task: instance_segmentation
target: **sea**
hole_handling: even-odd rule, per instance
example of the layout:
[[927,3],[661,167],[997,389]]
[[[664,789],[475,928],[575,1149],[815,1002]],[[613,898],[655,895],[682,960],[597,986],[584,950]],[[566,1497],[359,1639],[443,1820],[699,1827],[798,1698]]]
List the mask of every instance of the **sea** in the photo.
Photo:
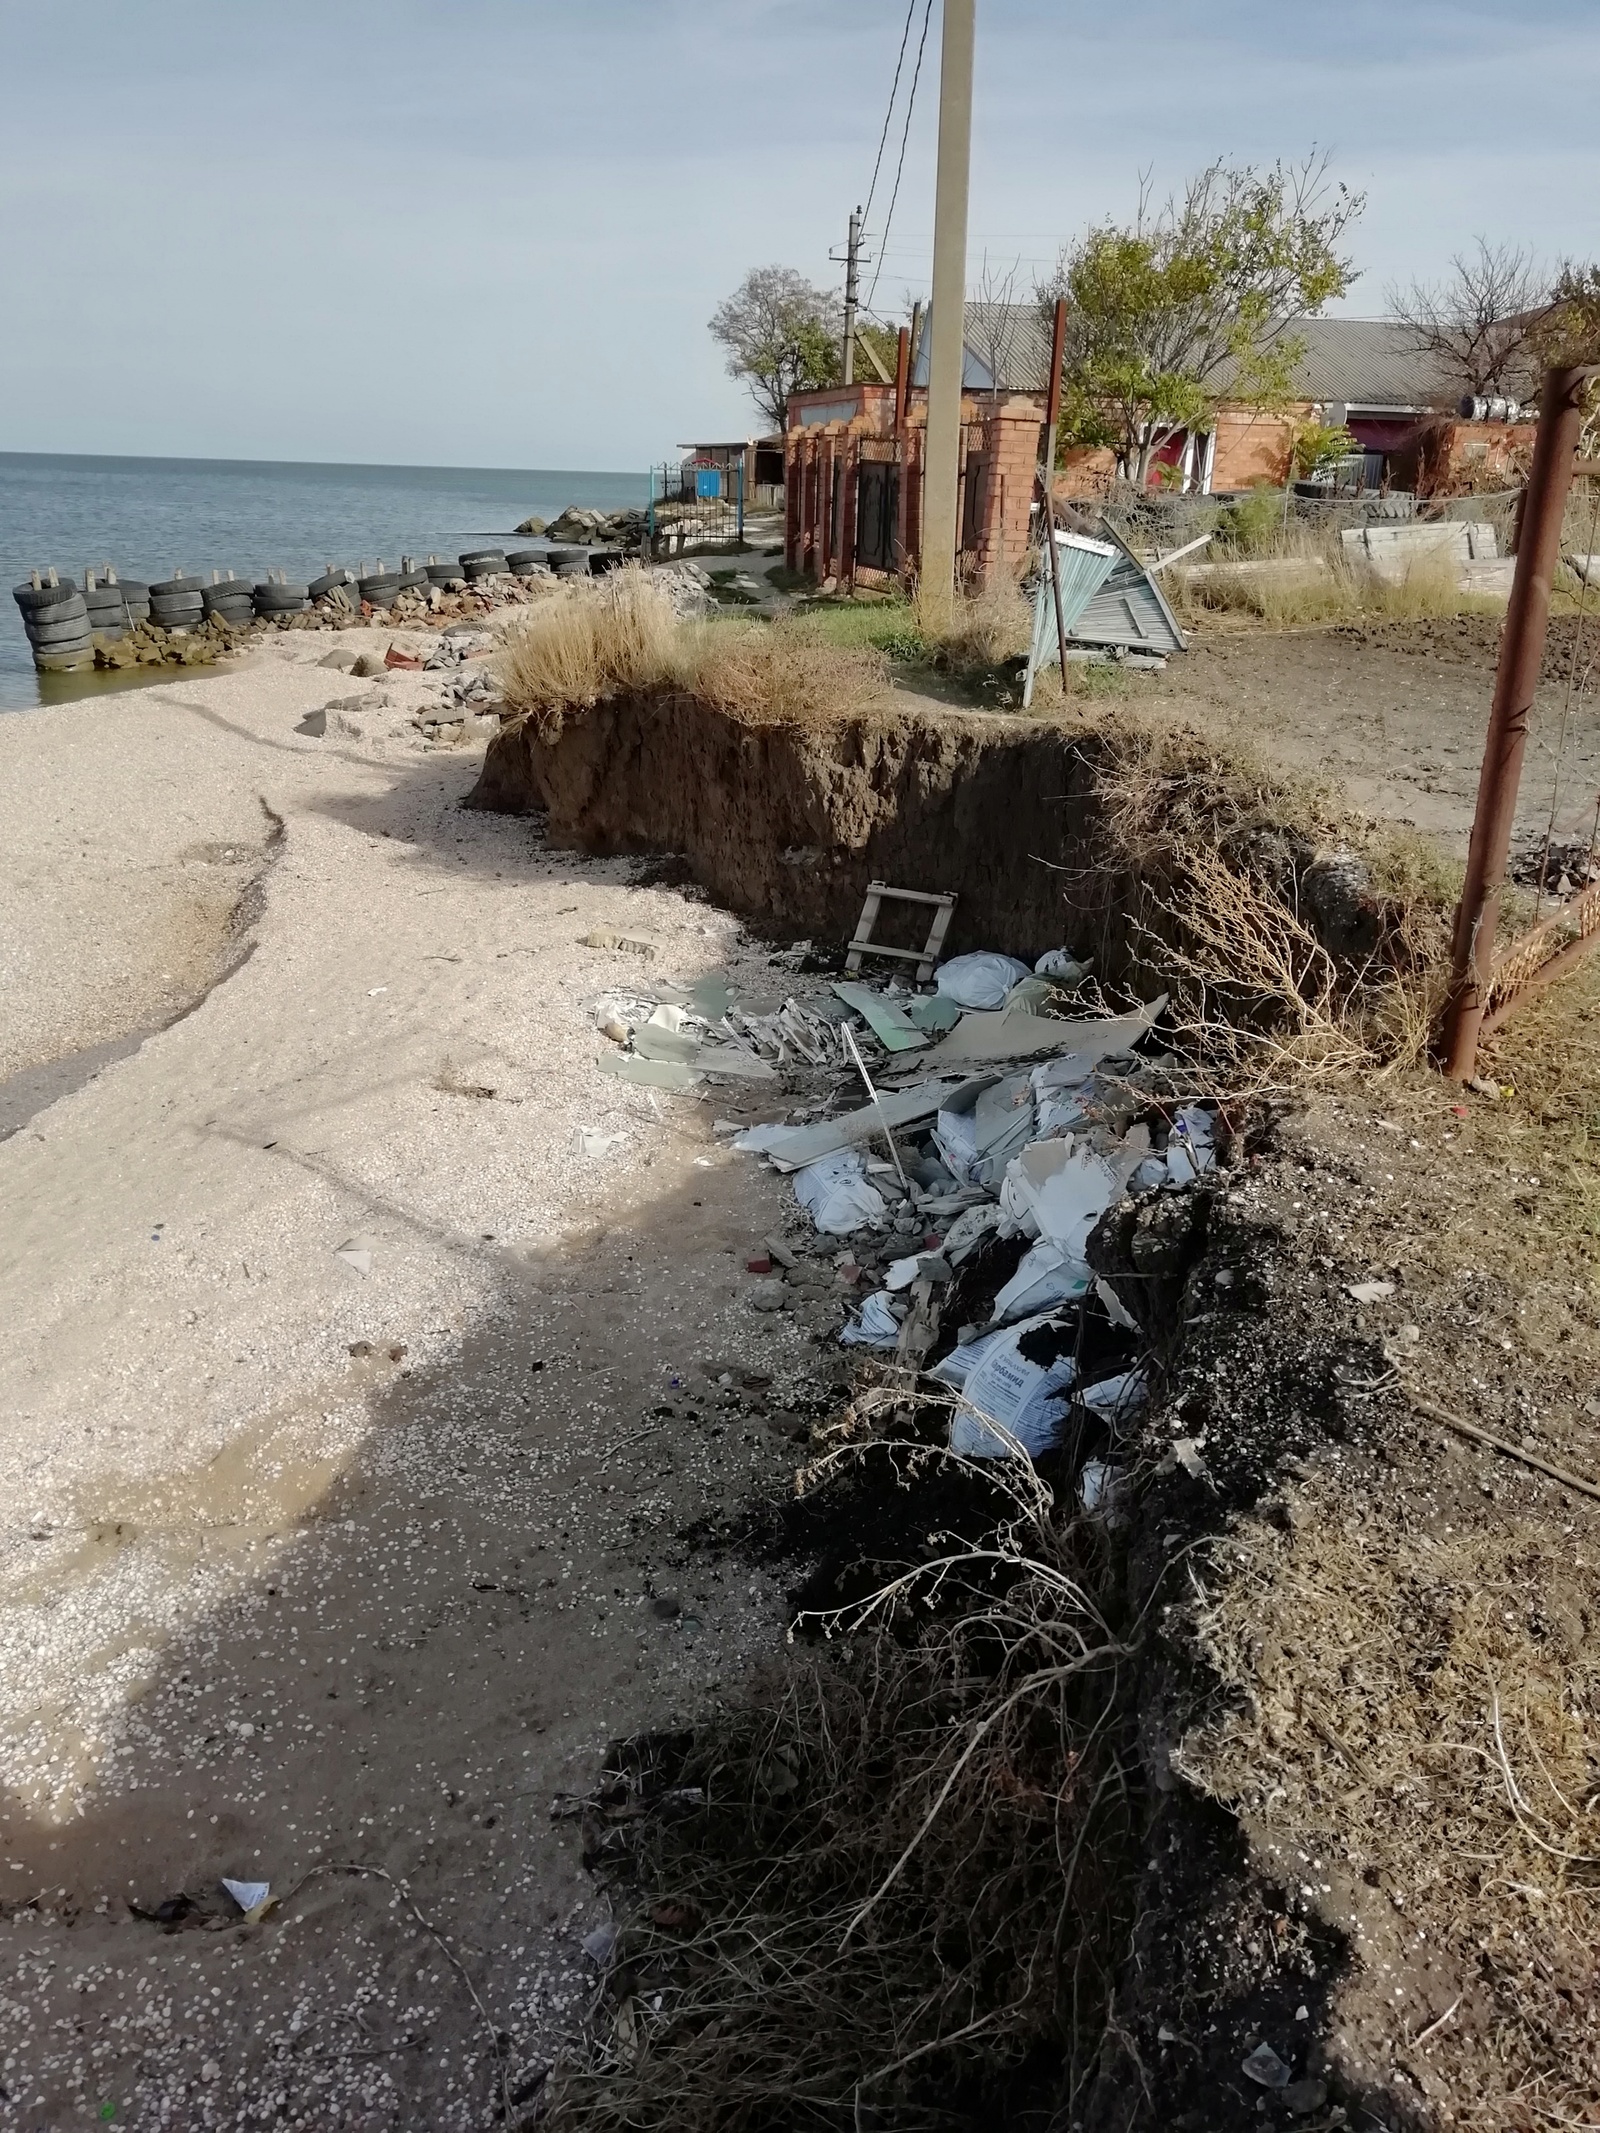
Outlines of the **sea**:
[[293,580],[314,577],[328,565],[396,564],[401,554],[454,556],[464,547],[505,539],[530,515],[552,520],[569,504],[606,510],[644,506],[650,491],[646,472],[458,468],[0,453],[0,571],[5,589],[0,617],[0,712],[16,711],[134,684],[149,675],[38,675],[10,588],[51,565],[81,585],[85,568],[111,563],[121,576],[148,582],[221,570],[254,580],[280,568]]

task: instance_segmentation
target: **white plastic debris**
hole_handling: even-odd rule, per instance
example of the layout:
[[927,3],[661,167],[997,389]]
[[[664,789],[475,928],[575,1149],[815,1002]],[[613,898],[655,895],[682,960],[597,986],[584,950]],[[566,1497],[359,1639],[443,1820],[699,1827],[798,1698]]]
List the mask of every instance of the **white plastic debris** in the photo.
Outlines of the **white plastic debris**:
[[940,965],[936,973],[936,986],[939,993],[966,1010],[993,1010],[1001,1007],[1014,986],[1032,974],[1026,964],[1004,954],[980,951],[957,957]]
[[1086,1513],[1095,1516],[1109,1510],[1119,1476],[1117,1468],[1099,1459],[1085,1462],[1080,1474],[1079,1487],[1080,1499]]
[[270,1896],[270,1883],[263,1881],[245,1881],[221,1876],[220,1885],[246,1915],[257,1913],[267,1902]]
[[1375,1279],[1347,1285],[1346,1293],[1355,1301],[1363,1304],[1385,1301],[1395,1293],[1395,1282]]
[[1291,2069],[1267,2043],[1261,2042],[1240,2065],[1245,2076],[1263,2088],[1274,2090],[1286,2088],[1291,2080]]
[[928,1375],[957,1390],[964,1388],[973,1368],[994,1345],[1007,1337],[1007,1328],[1000,1328],[981,1335],[963,1345],[959,1345],[928,1370]]
[[817,1229],[830,1234],[846,1235],[865,1227],[882,1227],[887,1221],[887,1207],[880,1193],[865,1178],[865,1157],[857,1149],[841,1149],[795,1173],[793,1181],[797,1198],[810,1215]]
[[364,1235],[355,1235],[334,1249],[336,1255],[362,1277],[370,1276],[375,1248],[374,1240]]
[[1077,1397],[1084,1408],[1115,1423],[1129,1417],[1149,1401],[1148,1377],[1140,1367],[1125,1372],[1078,1388]]
[[1215,1166],[1215,1115],[1202,1105],[1181,1106],[1173,1117],[1165,1154],[1146,1157],[1134,1170],[1128,1183],[1135,1192],[1153,1189],[1180,1190],[1194,1183]]
[[843,1344],[890,1348],[897,1347],[900,1331],[899,1321],[895,1318],[886,1293],[881,1290],[868,1296],[864,1301],[857,1319],[846,1324],[839,1336]]
[[1118,1195],[1118,1182],[1110,1166],[1086,1146],[1056,1140],[1033,1143],[1008,1165],[1001,1197],[1002,1208],[1025,1232],[1045,1238],[1069,1258],[1082,1263],[1090,1231]]
[[584,1954],[598,1967],[603,1967],[609,1960],[617,1938],[617,1926],[608,1923],[598,1927],[582,1937],[580,1945]]
[[999,1326],[1022,1316],[1033,1316],[1086,1293],[1092,1277],[1087,1266],[1068,1257],[1058,1246],[1043,1238],[1025,1254],[1012,1278],[996,1293],[990,1321]]
[[995,1229],[1001,1217],[1000,1207],[993,1201],[987,1201],[960,1211],[944,1231],[941,1249],[943,1255],[953,1266],[969,1255],[983,1238]]
[[1029,1335],[1052,1323],[1048,1313],[1005,1329],[970,1370],[962,1394],[963,1403],[951,1422],[950,1444],[953,1451],[977,1458],[1014,1457],[1012,1446],[989,1425],[998,1422],[1032,1459],[1052,1448],[1059,1431],[1062,1405],[1073,1382],[1074,1366],[1070,1353],[1061,1353],[1048,1363],[1035,1362],[1022,1352]]
[[587,1158],[594,1159],[605,1156],[613,1148],[622,1145],[625,1136],[619,1133],[608,1133],[599,1128],[585,1126],[578,1129],[577,1141],[579,1153]]
[[1092,966],[1092,959],[1078,960],[1066,947],[1049,950],[1039,957],[1034,966],[1034,974],[1054,979],[1065,986],[1080,984],[1088,975]]

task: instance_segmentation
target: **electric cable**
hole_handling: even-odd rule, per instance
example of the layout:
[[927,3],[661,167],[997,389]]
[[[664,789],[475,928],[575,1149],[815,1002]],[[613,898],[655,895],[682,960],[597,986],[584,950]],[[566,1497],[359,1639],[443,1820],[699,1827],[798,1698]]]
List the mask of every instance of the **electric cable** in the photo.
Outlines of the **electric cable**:
[[892,223],[902,179],[909,132],[931,19],[933,0],[927,0],[914,70],[909,92],[894,184],[866,306],[870,310],[882,269],[883,255]]
[[914,16],[916,0],[908,0],[908,8],[889,100],[885,115],[872,176],[862,216],[863,229],[870,214],[896,100],[912,21]]

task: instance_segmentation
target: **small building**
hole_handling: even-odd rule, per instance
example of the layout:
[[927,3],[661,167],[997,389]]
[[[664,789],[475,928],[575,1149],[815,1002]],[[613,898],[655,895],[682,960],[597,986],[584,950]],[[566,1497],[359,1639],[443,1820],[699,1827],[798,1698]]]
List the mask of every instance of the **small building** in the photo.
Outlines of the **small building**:
[[714,493],[729,502],[737,500],[741,466],[743,471],[743,497],[747,508],[780,509],[784,501],[784,439],[780,434],[725,442],[698,443],[679,447],[683,454],[684,501],[696,495],[698,475],[715,474],[720,478]]
[[[1297,321],[1293,334],[1305,344],[1288,407],[1268,412],[1228,398],[1224,374],[1215,424],[1166,439],[1150,469],[1149,486],[1218,495],[1289,482],[1296,438],[1310,421],[1348,427],[1359,450],[1336,471],[1341,488],[1368,493],[1403,487],[1431,494],[1513,483],[1532,442],[1532,421],[1464,422],[1453,411],[1461,387],[1434,358],[1422,355],[1395,321],[1338,319]],[[784,438],[787,563],[818,578],[872,582],[915,570],[920,552],[922,462],[926,422],[928,336],[925,329],[910,368],[903,404],[897,386],[866,380],[791,395]],[[1047,406],[1050,336],[1039,306],[972,303],[965,310],[959,527],[960,571],[977,583],[999,568],[1018,568],[1026,551]],[[1062,453],[1054,487],[1062,499],[1102,500],[1114,486],[1117,466],[1109,451],[1085,449]]]

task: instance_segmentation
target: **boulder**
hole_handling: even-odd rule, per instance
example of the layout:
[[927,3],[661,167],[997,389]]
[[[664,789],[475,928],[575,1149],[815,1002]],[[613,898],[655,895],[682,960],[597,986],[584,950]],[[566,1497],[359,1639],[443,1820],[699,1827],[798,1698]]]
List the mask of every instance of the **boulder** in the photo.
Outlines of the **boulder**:
[[518,525],[515,530],[519,535],[536,537],[545,533],[547,521],[535,515],[527,518]]

